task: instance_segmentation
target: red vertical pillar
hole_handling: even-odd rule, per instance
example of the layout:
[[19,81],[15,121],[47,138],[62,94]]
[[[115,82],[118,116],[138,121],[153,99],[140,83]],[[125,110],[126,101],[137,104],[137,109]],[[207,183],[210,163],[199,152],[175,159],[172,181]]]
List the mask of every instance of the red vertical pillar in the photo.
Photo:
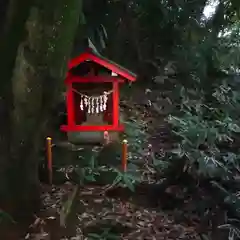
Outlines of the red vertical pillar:
[[74,126],[75,124],[74,107],[75,107],[74,104],[74,94],[72,90],[72,83],[69,87],[68,85],[67,94],[67,112],[68,122],[68,126]]
[[119,83],[116,81],[114,81],[113,84],[113,110],[112,108],[113,114],[113,123],[114,127],[118,127],[119,123]]

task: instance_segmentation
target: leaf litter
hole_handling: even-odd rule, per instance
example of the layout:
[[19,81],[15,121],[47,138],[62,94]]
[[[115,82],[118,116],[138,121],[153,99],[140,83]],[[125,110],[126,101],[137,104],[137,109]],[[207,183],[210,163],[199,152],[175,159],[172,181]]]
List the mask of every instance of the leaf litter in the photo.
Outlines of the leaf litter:
[[[29,233],[26,234],[25,239],[41,240],[56,239],[67,239],[71,240],[78,239],[142,239],[169,239],[180,239],[184,240],[191,239],[200,239],[197,231],[198,225],[195,220],[184,221],[184,213],[185,209],[176,209],[169,211],[165,211],[160,208],[153,209],[145,206],[141,206],[134,202],[134,198],[124,199],[120,196],[113,198],[106,196],[105,186],[85,186],[80,189],[76,197],[76,204],[71,210],[74,216],[66,222],[65,228],[60,226],[59,214],[70,193],[74,190],[74,185],[70,183],[63,184],[65,185],[51,187],[43,185],[43,191],[42,198],[43,206],[39,215],[29,227]],[[160,139],[166,139],[166,126],[163,120],[156,119],[155,109],[152,112],[147,109],[154,105],[144,106],[141,104],[133,103],[133,99],[130,100],[122,99],[122,106],[127,114],[137,122],[141,121],[141,125],[150,133],[151,137],[143,143],[142,150],[136,159],[143,162],[141,171],[143,180],[150,183],[154,181],[155,171],[148,163],[151,158],[151,151],[157,153],[164,154],[164,148],[169,148],[168,144]],[[111,229],[115,228],[113,235],[117,238],[101,238],[99,232],[106,228]],[[175,219],[177,215],[181,215],[180,221]],[[191,213],[192,220],[194,215]],[[148,102],[148,96],[145,101]]]

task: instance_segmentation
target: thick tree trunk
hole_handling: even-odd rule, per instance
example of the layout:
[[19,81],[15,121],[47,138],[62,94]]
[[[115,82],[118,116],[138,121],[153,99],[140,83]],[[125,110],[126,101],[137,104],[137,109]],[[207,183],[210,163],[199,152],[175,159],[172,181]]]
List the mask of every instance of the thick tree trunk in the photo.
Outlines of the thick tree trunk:
[[19,0],[10,0],[8,1],[4,1],[4,5],[5,6],[1,5],[1,10],[5,12],[1,19],[1,28],[0,49],[1,61],[0,68],[1,72],[0,95],[0,162],[0,197],[1,203],[6,196],[9,191],[7,179],[8,173],[9,175],[8,169],[10,162],[10,153],[11,131],[11,117],[10,115],[12,107],[12,87],[11,80],[15,63],[18,46],[24,35],[24,28],[26,20],[29,15],[29,11],[31,6],[31,1],[29,0],[17,1]]
[[38,4],[31,9],[30,16],[26,25],[28,35],[24,41],[19,45],[15,69],[12,81],[12,100],[13,106],[11,114],[11,127],[10,158],[4,160],[10,161],[9,175],[7,188],[12,190],[10,195],[16,210],[20,209],[24,212],[31,210],[30,206],[36,202],[39,198],[38,191],[38,157],[39,149],[43,146],[49,111],[54,103],[66,73],[66,66],[71,50],[81,11],[81,1],[77,0],[58,0],[46,1],[40,0]]

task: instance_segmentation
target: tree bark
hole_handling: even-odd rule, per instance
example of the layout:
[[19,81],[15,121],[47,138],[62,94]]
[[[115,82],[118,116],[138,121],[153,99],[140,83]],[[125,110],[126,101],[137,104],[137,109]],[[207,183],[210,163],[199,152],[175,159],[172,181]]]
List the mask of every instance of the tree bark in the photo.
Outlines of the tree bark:
[[78,24],[81,11],[81,1],[77,0],[57,0],[47,1],[40,0],[37,4],[31,8],[30,15],[26,24],[27,36],[19,46],[14,73],[9,85],[11,84],[12,96],[12,108],[10,122],[11,126],[9,150],[9,157],[3,161],[9,161],[9,174],[5,186],[12,192],[4,197],[9,203],[9,198],[15,213],[21,208],[21,213],[29,213],[35,208],[32,208],[39,199],[38,164],[38,154],[40,149],[43,145],[49,113],[61,88],[63,80],[66,74],[67,59],[68,60],[72,49],[72,45]]
[[12,97],[12,86],[11,79],[13,72],[18,46],[24,35],[24,28],[26,20],[28,16],[31,5],[31,1],[29,0],[17,1],[19,0],[12,0],[8,1],[5,1],[3,12],[5,9],[6,13],[2,16],[1,23],[0,55],[2,56],[2,59],[0,67],[1,71],[0,102],[0,169],[0,197],[1,203],[9,191],[7,179],[10,155],[11,129],[11,121]]

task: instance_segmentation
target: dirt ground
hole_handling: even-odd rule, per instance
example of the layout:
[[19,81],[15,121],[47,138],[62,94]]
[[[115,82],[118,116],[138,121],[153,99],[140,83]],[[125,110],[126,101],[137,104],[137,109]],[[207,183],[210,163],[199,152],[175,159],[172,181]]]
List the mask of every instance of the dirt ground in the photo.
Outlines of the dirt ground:
[[[142,162],[141,171],[142,177],[144,184],[138,186],[135,192],[120,188],[107,190],[105,185],[101,186],[97,184],[93,185],[85,185],[77,190],[70,212],[65,219],[62,213],[65,205],[76,186],[69,181],[63,184],[50,186],[46,184],[42,184],[42,209],[33,218],[29,224],[14,224],[0,234],[1,239],[11,240],[30,239],[36,240],[99,239],[155,239],[159,240],[164,239],[172,240],[179,239],[185,240],[190,239],[201,239],[198,234],[201,230],[202,224],[197,216],[193,214],[194,204],[191,197],[187,197],[179,203],[174,204],[170,207],[171,198],[164,196],[158,196],[160,200],[156,206],[153,206],[156,199],[153,199],[153,195],[149,194],[154,188],[149,187],[154,180],[154,170],[150,168],[147,163],[149,159],[149,147],[156,155],[164,155],[165,151],[171,148],[173,144],[169,136],[169,131],[163,119],[168,112],[165,105],[165,110],[157,109],[154,104],[161,105],[149,99],[158,99],[153,97],[154,91],[141,89],[137,89],[131,94],[131,98],[122,98],[121,106],[127,118],[132,118],[137,122],[142,124],[149,136],[142,144],[141,154],[137,155],[135,161]],[[184,190],[173,186],[169,191],[179,195],[184,194]],[[135,153],[130,153],[133,159]],[[163,99],[157,100],[161,102]],[[162,114],[158,113],[162,110]]]

